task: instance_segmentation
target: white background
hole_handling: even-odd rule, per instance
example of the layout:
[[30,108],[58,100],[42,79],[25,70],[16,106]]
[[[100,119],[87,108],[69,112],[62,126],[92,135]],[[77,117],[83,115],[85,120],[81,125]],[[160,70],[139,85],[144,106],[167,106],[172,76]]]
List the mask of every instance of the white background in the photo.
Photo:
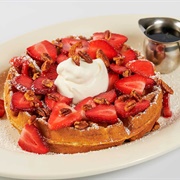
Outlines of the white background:
[[[130,0],[122,1],[67,1],[24,1],[0,1],[0,44],[6,41],[23,34],[39,28],[62,22],[80,18],[117,14],[147,14],[160,16],[179,17],[180,20],[180,1],[157,1],[153,0],[149,1],[128,1]],[[109,173],[88,177],[82,178],[77,178],[80,180],[97,180],[101,179],[105,180],[110,179],[129,179],[146,180],[156,179],[167,180],[180,179],[180,148],[174,151],[150,161],[131,167],[117,171]],[[8,178],[0,177],[0,180],[9,180]]]

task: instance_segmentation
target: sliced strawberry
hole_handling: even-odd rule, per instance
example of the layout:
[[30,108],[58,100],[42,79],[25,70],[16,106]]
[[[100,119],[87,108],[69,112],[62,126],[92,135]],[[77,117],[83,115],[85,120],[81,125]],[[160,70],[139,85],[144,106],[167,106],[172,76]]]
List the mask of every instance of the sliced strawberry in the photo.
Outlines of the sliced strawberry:
[[126,67],[132,71],[133,72],[141,75],[147,77],[153,76],[154,74],[154,68],[153,64],[149,61],[145,59],[140,59],[142,60],[137,60],[128,62],[126,65]]
[[142,101],[136,103],[133,108],[128,111],[127,111],[125,107],[126,107],[126,105],[132,100],[128,100],[124,102],[125,101],[119,101],[118,98],[115,102],[115,106],[117,113],[120,118],[126,118],[132,116],[134,116],[139,113],[142,112],[150,106],[150,101],[146,100],[142,100]]
[[45,94],[49,93],[57,91],[56,90],[56,86],[54,84],[53,80],[51,80],[45,77],[40,77],[36,79],[35,79],[32,85],[32,90],[37,94]]
[[92,59],[95,59],[96,57],[96,53],[98,49],[101,49],[108,58],[111,59],[117,55],[117,52],[107,41],[103,40],[93,40],[89,42],[88,54],[89,54]]
[[118,65],[113,63],[111,64],[110,65],[110,69],[114,72],[118,74],[122,74],[123,72],[127,70],[128,69],[124,66]]
[[37,60],[42,61],[42,57],[45,53],[46,54],[50,57],[55,61],[57,57],[57,52],[56,48],[53,44],[46,40],[45,40],[43,41],[42,41],[27,48],[27,52],[33,59]]
[[145,86],[146,89],[153,88],[154,84],[155,86],[155,81],[153,79],[149,78],[145,78],[146,80],[146,88]]
[[69,105],[72,103],[72,98],[67,98],[69,97],[64,96],[57,92],[53,92],[48,94],[45,96],[45,102],[48,108],[52,110],[56,103],[58,102],[65,103]]
[[126,65],[125,64],[132,60],[136,60],[137,59],[137,55],[135,51],[131,49],[129,49],[121,53],[124,57],[123,61],[124,63],[122,64]]
[[27,92],[25,91],[30,90],[32,85],[33,81],[31,78],[26,75],[18,75],[20,76],[16,76],[16,77],[12,79],[12,83],[14,87],[18,90],[22,92]]
[[48,127],[52,130],[56,130],[62,128],[71,126],[75,121],[80,121],[82,117],[81,118],[81,114],[71,107],[64,103],[56,103],[56,104],[53,109],[48,121]]
[[86,111],[92,108],[96,107],[96,105],[93,99],[93,97],[88,97],[86,98],[81,101],[75,106],[75,110],[79,112],[80,112],[80,113],[82,116],[82,118],[86,118],[85,114],[85,110]]
[[4,102],[4,100],[0,99],[0,117],[3,117],[5,113]]
[[35,110],[35,106],[34,106],[32,101],[29,101],[25,98],[24,93],[23,93],[19,91],[17,92],[15,92],[12,96],[11,105],[11,109],[14,111],[20,111],[18,110],[23,111],[31,111]]
[[58,64],[52,64],[49,69],[45,72],[42,72],[42,76],[44,76],[51,80],[55,80],[56,79],[58,75],[56,71],[57,65]]
[[107,91],[108,91],[114,88],[114,86],[115,82],[119,79],[119,75],[118,74],[113,72],[109,72],[108,74],[109,80],[108,88]]
[[94,97],[100,99],[103,98],[104,99],[110,104],[114,102],[117,96],[115,90],[116,89],[112,89],[112,90],[105,92],[98,94],[100,95],[98,95]]
[[127,94],[129,94],[134,90],[141,95],[142,95],[146,84],[146,78],[140,75],[136,74],[128,77],[123,78],[119,80],[115,83],[115,88],[119,90],[121,92]]
[[59,54],[57,58],[57,62],[58,64],[68,59],[68,56],[66,54],[60,53],[62,54]]
[[106,32],[97,32],[93,34],[93,40],[103,39],[107,40],[110,45],[111,45],[116,49],[117,49],[121,48],[123,44],[127,41],[128,38],[126,36],[119,34],[114,33],[110,33],[110,37],[108,38],[105,37]]
[[63,53],[67,53],[71,50],[70,49],[72,46],[73,45],[80,42],[81,44],[81,46],[76,48],[76,53],[78,53],[80,51],[87,51],[88,46],[88,42],[86,40],[78,39],[74,37],[69,37],[65,38],[62,38],[61,41],[63,45],[62,50]]
[[163,95],[163,104],[162,113],[163,117],[167,118],[172,116],[172,112],[170,108],[169,97],[169,93],[165,92]]
[[26,124],[23,129],[21,133],[20,138],[18,141],[19,146],[24,150],[26,151],[35,153],[40,154],[46,154],[49,150],[47,145],[44,139],[35,125],[31,124],[32,125]]
[[99,123],[104,122],[109,124],[113,124],[117,122],[118,121],[116,111],[114,105],[99,105],[85,112],[86,117],[90,120],[90,121]]

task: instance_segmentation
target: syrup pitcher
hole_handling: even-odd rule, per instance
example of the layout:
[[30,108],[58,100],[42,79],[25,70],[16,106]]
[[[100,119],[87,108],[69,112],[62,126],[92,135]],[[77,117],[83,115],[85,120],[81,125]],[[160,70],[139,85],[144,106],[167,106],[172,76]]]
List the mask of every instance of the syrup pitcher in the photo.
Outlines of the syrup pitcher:
[[180,21],[176,20],[176,19],[160,17],[155,17],[151,18],[146,18],[140,19],[138,23],[139,23],[140,28],[144,34],[145,36],[143,48],[146,58],[154,63],[156,67],[156,71],[158,71],[165,74],[165,73],[169,73],[176,69],[178,66],[180,62]]

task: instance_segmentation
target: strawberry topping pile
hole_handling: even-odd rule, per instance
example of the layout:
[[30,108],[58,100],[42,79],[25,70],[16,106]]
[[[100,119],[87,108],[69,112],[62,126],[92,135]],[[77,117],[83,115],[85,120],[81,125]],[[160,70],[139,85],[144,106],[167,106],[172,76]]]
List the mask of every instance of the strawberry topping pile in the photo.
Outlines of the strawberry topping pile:
[[[77,37],[73,36],[57,39],[52,42],[45,40],[31,46],[26,49],[27,51],[26,55],[15,57],[10,60],[11,65],[16,69],[18,75],[14,76],[11,82],[13,93],[11,103],[11,110],[15,112],[26,111],[36,119],[26,124],[22,131],[18,142],[20,147],[24,150],[36,153],[43,154],[48,152],[48,146],[43,137],[34,123],[38,118],[42,118],[46,120],[50,130],[56,130],[67,127],[76,127],[77,122],[86,122],[86,129],[91,122],[106,126],[116,123],[120,120],[124,120],[130,116],[134,116],[146,110],[151,105],[151,100],[142,98],[154,90],[154,85],[159,85],[163,87],[164,91],[163,115],[167,117],[171,116],[168,100],[168,95],[173,93],[172,89],[163,82],[155,79],[154,65],[146,59],[140,59],[137,52],[124,43],[129,39],[125,36],[120,34],[112,33],[109,30],[104,32],[96,32],[88,39],[81,36]],[[80,67],[80,61],[83,60],[88,63],[92,63],[96,58],[100,58],[105,64],[107,68],[109,79],[109,84],[106,92],[102,92],[94,97],[87,97],[76,104],[72,104],[72,98],[67,97],[58,92],[54,82],[57,76],[56,68],[59,63],[66,61],[70,56],[76,65]]]

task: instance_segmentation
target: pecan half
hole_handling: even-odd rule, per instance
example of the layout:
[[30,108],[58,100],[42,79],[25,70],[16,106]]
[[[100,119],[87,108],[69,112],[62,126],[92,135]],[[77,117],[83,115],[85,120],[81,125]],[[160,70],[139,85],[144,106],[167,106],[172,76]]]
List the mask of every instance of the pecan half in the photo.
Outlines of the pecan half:
[[33,91],[31,90],[27,90],[24,95],[25,99],[29,101],[33,101],[35,99],[35,95]]
[[46,87],[47,87],[51,88],[54,84],[52,80],[48,79],[44,79],[42,82],[42,84]]
[[126,70],[122,73],[123,77],[129,77],[131,75],[131,71],[130,70]]
[[164,91],[170,94],[173,94],[174,93],[173,89],[169,86],[168,87],[168,83],[167,85],[162,79],[159,79],[157,83],[161,86]]
[[36,107],[36,113],[41,116],[44,117],[46,117],[50,115],[50,111],[46,108],[42,108],[38,107],[37,109]]
[[94,61],[92,59],[87,52],[84,52],[80,51],[79,50],[78,55],[86,61],[84,62],[91,63]]
[[105,34],[105,39],[108,40],[111,38],[111,32],[108,30],[106,30],[104,34]]
[[125,111],[127,112],[134,108],[136,104],[136,101],[134,100],[130,100],[132,101],[127,102],[124,108]]
[[92,100],[96,103],[99,104],[110,104],[108,100],[104,98],[96,97]]
[[110,65],[109,59],[108,58],[101,49],[98,49],[96,53],[96,57],[102,59],[103,61],[106,66],[107,67],[111,66]]
[[80,66],[80,56],[78,55],[74,55],[73,54],[72,59],[77,66]]
[[59,110],[59,114],[62,116],[65,116],[71,113],[73,111],[71,109],[67,108],[63,108]]
[[47,71],[50,67],[52,63],[52,60],[48,60],[44,61],[44,62],[41,67],[41,71]]
[[79,130],[81,130],[86,129],[89,125],[90,124],[86,121],[77,121],[75,122],[74,123],[74,127]]
[[135,98],[136,101],[139,101],[143,98],[136,92],[138,91],[133,90],[130,94],[130,96]]

